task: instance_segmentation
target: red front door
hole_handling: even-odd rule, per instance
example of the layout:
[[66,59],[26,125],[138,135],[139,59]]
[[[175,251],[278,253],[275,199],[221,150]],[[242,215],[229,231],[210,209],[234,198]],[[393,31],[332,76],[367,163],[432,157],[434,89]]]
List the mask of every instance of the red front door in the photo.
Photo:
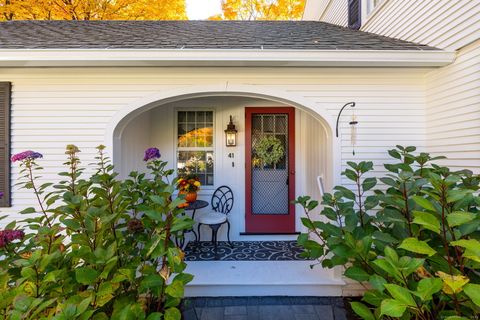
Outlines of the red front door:
[[246,108],[246,233],[295,233],[295,215],[293,201],[295,197],[295,148],[294,144],[295,138],[294,117],[295,111],[293,107],[265,107],[261,108]]

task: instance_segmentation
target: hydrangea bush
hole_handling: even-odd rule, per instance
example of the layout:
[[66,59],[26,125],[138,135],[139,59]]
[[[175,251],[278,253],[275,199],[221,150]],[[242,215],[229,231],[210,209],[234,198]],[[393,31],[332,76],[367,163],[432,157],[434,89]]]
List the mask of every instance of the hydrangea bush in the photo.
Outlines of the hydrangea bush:
[[383,165],[389,174],[379,179],[383,184],[382,188],[374,190],[378,180],[369,173],[373,170],[373,162],[348,163],[348,167],[343,173],[354,186],[353,191],[342,186],[335,187],[333,194],[325,194],[322,201],[323,207],[319,217],[312,212],[319,204],[308,197],[299,197],[296,202],[304,207],[307,217],[302,219],[309,232],[299,236],[298,242],[305,247],[307,256],[318,259],[323,267],[345,266],[344,275],[365,285],[366,291],[361,302],[352,302],[352,308],[361,318],[369,320],[384,319],[458,320],[480,319],[480,177],[467,170],[453,172],[447,168],[430,163],[436,159],[426,153],[414,154],[416,147],[398,147],[388,153],[397,162]]
[[11,160],[20,163],[22,180],[19,185],[34,192],[39,206],[25,209],[21,212],[26,218],[19,223],[13,222],[0,232],[0,315],[6,319],[180,319],[179,303],[184,293],[184,287],[193,277],[185,273],[184,252],[174,244],[174,237],[181,237],[185,229],[190,229],[194,222],[177,206],[185,201],[181,198],[172,199],[176,181],[169,181],[172,171],[166,169],[166,162],[162,161],[158,149],[152,147],[146,151],[144,158],[149,174],[132,172],[126,180],[119,180],[102,146],[98,147],[94,174],[86,178],[79,157],[80,150],[74,144],[66,147],[65,172],[60,172],[61,180],[58,184],[46,183],[39,185],[38,174],[42,169],[37,162],[43,155],[32,151],[27,151],[14,155]]

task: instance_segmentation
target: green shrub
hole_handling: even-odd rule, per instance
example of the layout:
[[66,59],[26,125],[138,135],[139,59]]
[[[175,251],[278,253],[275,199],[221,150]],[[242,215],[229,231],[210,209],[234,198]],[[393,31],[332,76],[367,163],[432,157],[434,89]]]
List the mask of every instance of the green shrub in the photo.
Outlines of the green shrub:
[[[97,163],[92,165],[95,173],[86,179],[78,156],[79,150],[75,145],[68,145],[66,152],[65,172],[59,173],[63,180],[55,185],[49,183],[38,185],[37,174],[41,169],[37,162],[41,154],[29,151],[16,155],[11,160],[20,162],[23,187],[34,192],[38,200],[38,208],[28,208],[20,212],[28,217],[18,225],[14,222],[9,224],[3,232],[10,236],[0,247],[0,315],[7,319],[180,319],[179,303],[184,293],[184,285],[193,279],[191,275],[185,273],[184,253],[174,245],[172,237],[179,237],[194,224],[177,206],[185,201],[179,198],[171,200],[176,181],[169,182],[168,178],[173,172],[166,169],[166,162],[161,161],[158,149],[152,148],[147,150],[144,159],[149,170],[149,175],[132,172],[124,182],[118,179],[109,160],[105,155],[103,146],[98,147]],[[20,234],[19,227],[24,228],[25,235]],[[11,234],[16,228],[15,240]]]
[[480,198],[478,194],[480,177],[467,170],[452,172],[447,168],[430,163],[434,159],[424,152],[414,156],[415,147],[398,147],[388,153],[399,163],[383,165],[389,173],[379,180],[383,183],[382,189],[373,190],[378,181],[369,172],[373,170],[373,162],[348,163],[348,168],[343,173],[351,182],[352,190],[341,186],[334,188],[333,194],[324,194],[320,217],[315,217],[313,211],[319,204],[308,197],[299,197],[296,202],[304,207],[307,217],[302,219],[303,223],[309,230],[307,234],[300,234],[298,241],[306,250],[306,255],[320,260],[323,267],[345,266],[344,275],[366,285],[367,290],[362,298],[363,302],[352,302],[352,308],[362,319],[450,319],[479,319],[480,309]]

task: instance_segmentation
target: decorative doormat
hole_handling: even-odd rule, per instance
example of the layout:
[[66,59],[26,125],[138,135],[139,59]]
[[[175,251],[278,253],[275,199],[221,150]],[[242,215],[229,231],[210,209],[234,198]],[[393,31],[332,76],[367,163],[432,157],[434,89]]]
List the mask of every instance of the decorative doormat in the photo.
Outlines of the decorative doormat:
[[225,241],[218,241],[217,256],[215,256],[215,251],[212,242],[202,241],[197,246],[196,242],[189,242],[185,249],[185,261],[211,261],[215,260],[226,261],[279,261],[308,260],[301,256],[304,250],[298,246],[296,241],[233,241],[233,248]]

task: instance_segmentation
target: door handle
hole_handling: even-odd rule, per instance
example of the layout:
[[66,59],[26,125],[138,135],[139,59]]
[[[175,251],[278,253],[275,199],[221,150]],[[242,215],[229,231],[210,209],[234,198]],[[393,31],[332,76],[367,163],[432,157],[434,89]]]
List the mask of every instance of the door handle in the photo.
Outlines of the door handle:
[[289,178],[287,177],[286,181],[286,185],[289,185]]

